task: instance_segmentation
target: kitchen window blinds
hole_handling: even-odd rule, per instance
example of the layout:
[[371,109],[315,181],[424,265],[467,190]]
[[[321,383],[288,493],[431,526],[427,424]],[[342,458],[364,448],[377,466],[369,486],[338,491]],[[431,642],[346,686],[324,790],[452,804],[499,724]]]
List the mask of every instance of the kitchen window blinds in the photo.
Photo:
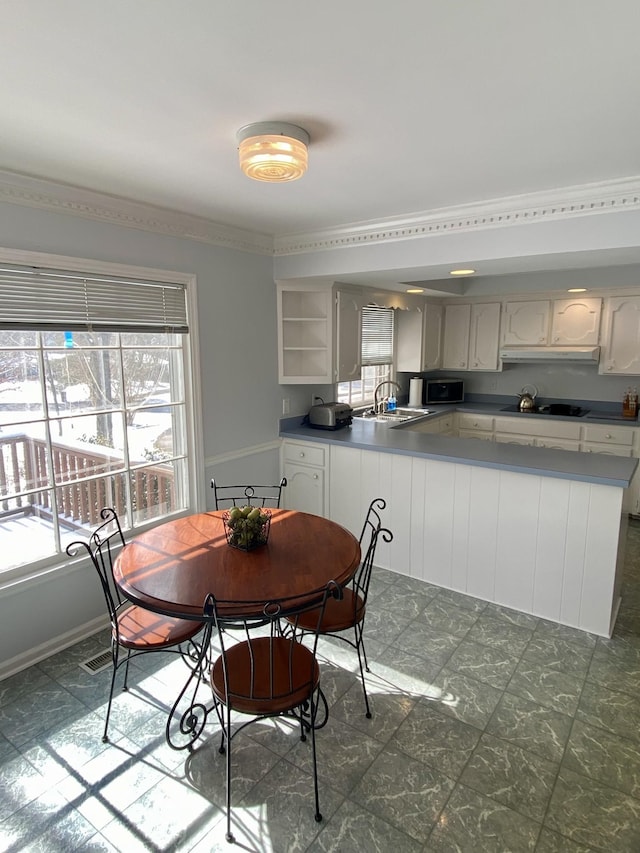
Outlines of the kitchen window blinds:
[[0,328],[6,330],[14,329],[31,330],[142,332],[158,331],[183,335],[188,332],[186,294],[184,285],[80,272],[2,264],[0,268]]
[[363,366],[372,365],[391,364],[393,360],[393,336],[394,314],[393,309],[371,306],[367,306],[362,309],[362,347],[361,362]]

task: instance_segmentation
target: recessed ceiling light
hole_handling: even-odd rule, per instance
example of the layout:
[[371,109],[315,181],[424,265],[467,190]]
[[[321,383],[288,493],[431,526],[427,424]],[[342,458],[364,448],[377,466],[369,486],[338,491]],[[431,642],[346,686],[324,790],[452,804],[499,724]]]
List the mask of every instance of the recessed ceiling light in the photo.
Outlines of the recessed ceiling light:
[[406,290],[406,292],[412,294],[416,294],[423,293],[425,289],[421,288],[410,288]]
[[461,276],[466,276],[474,274],[477,271],[474,269],[455,269],[450,271],[450,275]]
[[567,292],[574,293],[586,292],[588,288],[569,288]]

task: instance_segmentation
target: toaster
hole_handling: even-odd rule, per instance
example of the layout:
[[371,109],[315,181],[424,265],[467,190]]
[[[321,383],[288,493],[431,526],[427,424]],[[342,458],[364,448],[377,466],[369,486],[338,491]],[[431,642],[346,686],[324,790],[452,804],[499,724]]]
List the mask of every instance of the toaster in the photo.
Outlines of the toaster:
[[347,404],[333,402],[315,405],[311,408],[307,417],[309,426],[315,428],[333,430],[351,425],[353,409]]

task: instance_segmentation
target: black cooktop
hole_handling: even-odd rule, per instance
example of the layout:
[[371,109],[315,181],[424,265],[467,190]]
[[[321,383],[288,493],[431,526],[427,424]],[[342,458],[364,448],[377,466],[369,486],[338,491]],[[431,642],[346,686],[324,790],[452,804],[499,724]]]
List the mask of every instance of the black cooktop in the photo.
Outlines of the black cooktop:
[[567,404],[556,404],[542,405],[533,410],[521,411],[516,403],[502,408],[501,411],[510,412],[515,412],[525,415],[534,415],[538,414],[545,415],[582,417],[588,414],[590,410]]

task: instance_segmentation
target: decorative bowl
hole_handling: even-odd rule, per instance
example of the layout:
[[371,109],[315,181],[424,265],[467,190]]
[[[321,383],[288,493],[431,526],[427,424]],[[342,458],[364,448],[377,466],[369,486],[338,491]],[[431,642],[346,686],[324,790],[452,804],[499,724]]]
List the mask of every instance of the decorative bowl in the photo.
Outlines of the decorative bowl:
[[222,517],[227,543],[232,547],[245,551],[250,551],[266,544],[269,538],[271,513],[267,508],[248,506],[246,507],[234,507],[224,512]]

